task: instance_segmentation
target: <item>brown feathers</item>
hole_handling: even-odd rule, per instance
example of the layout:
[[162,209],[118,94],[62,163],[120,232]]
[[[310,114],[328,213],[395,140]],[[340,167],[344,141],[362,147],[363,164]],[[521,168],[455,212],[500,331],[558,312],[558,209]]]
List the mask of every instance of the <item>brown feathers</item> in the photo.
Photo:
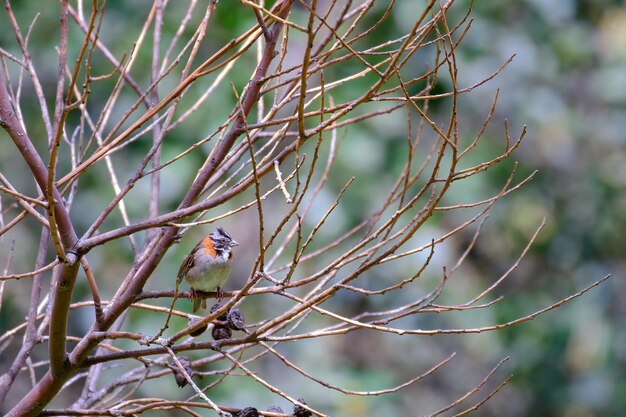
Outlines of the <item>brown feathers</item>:
[[202,242],[197,244],[194,248],[187,256],[183,261],[180,266],[177,276],[179,279],[185,276],[190,269],[194,267],[195,261],[195,253],[199,250]]

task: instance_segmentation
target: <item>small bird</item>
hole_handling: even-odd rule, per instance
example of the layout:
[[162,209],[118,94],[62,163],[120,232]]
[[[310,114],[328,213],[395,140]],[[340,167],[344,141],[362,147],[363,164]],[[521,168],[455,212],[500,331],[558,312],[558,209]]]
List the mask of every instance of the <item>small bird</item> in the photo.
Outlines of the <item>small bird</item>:
[[[221,288],[230,277],[233,260],[233,256],[232,247],[240,245],[228,235],[223,228],[218,227],[217,230],[209,234],[200,241],[183,261],[178,272],[177,279],[181,280],[183,276],[191,287],[192,292],[204,292],[217,291],[218,298],[221,298]],[[194,298],[193,307],[194,314],[201,307],[206,309],[206,300],[203,298]]]

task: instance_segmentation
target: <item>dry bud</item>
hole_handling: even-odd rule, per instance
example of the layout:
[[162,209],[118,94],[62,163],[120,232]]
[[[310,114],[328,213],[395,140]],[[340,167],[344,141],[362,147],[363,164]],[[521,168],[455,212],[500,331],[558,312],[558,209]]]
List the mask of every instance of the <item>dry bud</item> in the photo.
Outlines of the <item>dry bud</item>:
[[240,410],[232,414],[233,416],[234,417],[259,417],[259,414],[257,409],[253,407],[247,407],[245,408]]
[[[294,417],[311,417],[312,413],[306,409],[298,405],[294,405]],[[306,402],[301,398],[297,400],[299,402],[306,405]]]
[[225,326],[214,326],[212,332],[212,336],[214,340],[218,340],[229,339],[232,337],[232,330],[229,328]]
[[228,313],[227,318],[228,326],[233,330],[243,330],[245,327],[245,317],[243,313],[238,309],[233,309]]
[[[210,310],[210,314],[212,314],[214,313],[222,307],[220,303],[217,303],[213,305]],[[225,313],[218,317],[217,316],[217,320],[224,321],[228,320],[227,319],[227,313]]]
[[[174,371],[174,375],[177,385],[181,388],[187,385],[188,383],[187,379],[184,374],[177,366]],[[186,373],[191,377],[193,377],[194,372],[192,367],[191,360],[185,356],[181,356],[179,359],[180,363],[183,367]]]
[[[190,333],[191,337],[196,337],[205,332],[208,326],[206,325],[205,325],[197,329]],[[195,317],[197,318],[191,318],[188,322],[188,326],[192,326],[202,319]]]

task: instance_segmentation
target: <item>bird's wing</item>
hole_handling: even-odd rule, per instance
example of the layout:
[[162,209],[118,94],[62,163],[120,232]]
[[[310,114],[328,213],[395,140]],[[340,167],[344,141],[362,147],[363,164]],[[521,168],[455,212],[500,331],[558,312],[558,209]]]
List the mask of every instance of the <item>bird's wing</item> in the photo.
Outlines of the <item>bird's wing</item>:
[[189,270],[194,267],[195,259],[195,254],[200,248],[203,242],[199,242],[189,254],[183,261],[180,266],[177,276],[178,279],[186,275]]

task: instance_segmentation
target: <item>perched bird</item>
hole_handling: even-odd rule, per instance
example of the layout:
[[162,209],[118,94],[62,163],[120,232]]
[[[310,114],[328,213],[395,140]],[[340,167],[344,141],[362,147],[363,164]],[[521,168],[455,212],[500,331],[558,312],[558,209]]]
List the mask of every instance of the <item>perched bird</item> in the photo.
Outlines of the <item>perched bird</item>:
[[[204,292],[217,291],[219,299],[221,296],[221,288],[230,277],[233,260],[233,256],[232,247],[239,245],[227,234],[223,228],[218,227],[217,230],[209,234],[200,241],[182,263],[178,272],[177,279],[181,280],[184,275],[193,292]],[[206,309],[206,300],[203,298],[194,298],[193,307],[194,314],[201,307]]]

